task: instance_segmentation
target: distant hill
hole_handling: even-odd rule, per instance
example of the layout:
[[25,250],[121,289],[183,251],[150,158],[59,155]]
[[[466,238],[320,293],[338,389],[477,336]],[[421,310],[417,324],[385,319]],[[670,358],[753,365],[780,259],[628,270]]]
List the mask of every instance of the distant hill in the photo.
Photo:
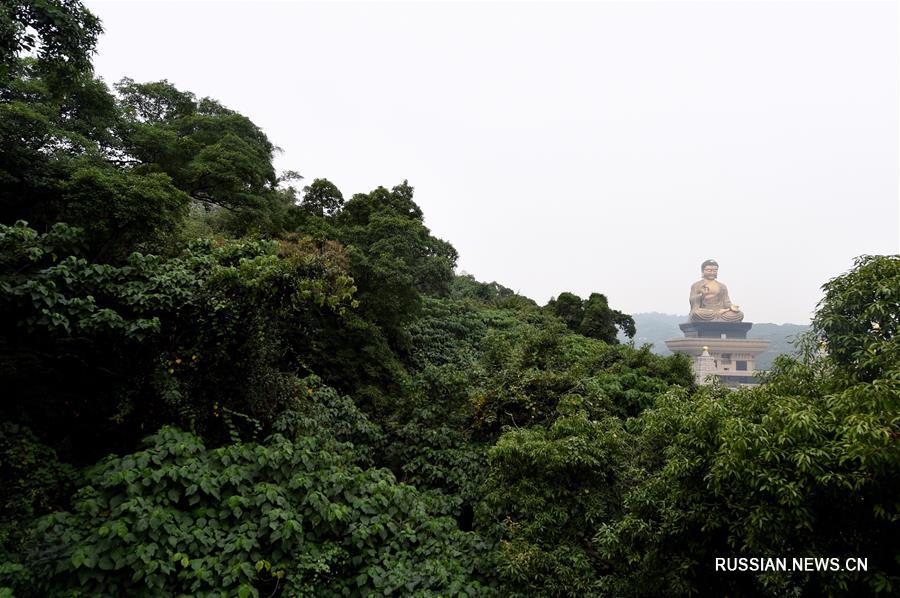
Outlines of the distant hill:
[[[684,336],[678,325],[688,320],[687,315],[675,315],[653,312],[633,314],[636,327],[635,346],[650,344],[653,352],[662,355],[666,355],[671,353],[665,345],[666,340]],[[770,349],[757,359],[757,369],[768,369],[777,354],[794,352],[790,342],[797,335],[807,330],[809,326],[805,325],[789,324],[755,323],[748,334],[748,338],[766,339],[770,341]],[[626,338],[620,334],[620,338],[623,342]]]

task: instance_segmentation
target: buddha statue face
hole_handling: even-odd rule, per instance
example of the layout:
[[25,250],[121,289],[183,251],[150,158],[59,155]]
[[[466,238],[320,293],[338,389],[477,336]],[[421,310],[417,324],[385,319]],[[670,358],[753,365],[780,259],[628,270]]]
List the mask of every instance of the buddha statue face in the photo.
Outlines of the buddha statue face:
[[702,275],[704,279],[709,280],[714,280],[717,278],[718,266],[715,264],[705,264],[702,268]]

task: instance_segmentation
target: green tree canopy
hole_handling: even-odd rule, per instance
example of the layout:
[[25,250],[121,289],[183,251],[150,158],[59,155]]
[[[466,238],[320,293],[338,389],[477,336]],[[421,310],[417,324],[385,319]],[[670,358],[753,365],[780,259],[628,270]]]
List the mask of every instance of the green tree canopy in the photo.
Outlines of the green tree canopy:
[[134,171],[141,173],[163,172],[169,176],[177,188],[202,205],[227,210],[231,215],[225,217],[225,227],[238,234],[250,232],[252,228],[275,234],[284,227],[284,211],[292,207],[296,199],[278,192],[279,179],[272,163],[275,148],[264,133],[249,119],[209,98],[196,99],[193,94],[179,90],[165,80],[151,83],[138,83],[126,78],[117,84],[122,114],[121,136],[124,149]]
[[900,330],[900,255],[887,256],[863,256],[857,259],[853,270],[849,273],[831,280],[823,286],[824,294],[812,323],[824,345],[824,349],[855,379],[868,382],[900,367],[900,345],[897,341]]
[[606,296],[598,293],[592,293],[584,304],[584,316],[579,327],[579,332],[585,336],[599,339],[611,344],[617,344],[617,328],[621,329],[628,337],[633,337],[635,333],[635,325],[631,316],[610,308]]
[[[102,30],[99,19],[91,13],[77,0],[58,0],[53,2],[37,0],[14,0],[0,5],[0,82],[7,83],[11,73],[15,71],[23,54],[35,53],[39,70],[55,83],[61,83],[66,79],[91,70],[91,57],[98,37]],[[0,84],[0,90],[8,86]]]
[[561,319],[569,329],[591,338],[595,338],[611,344],[618,344],[617,329],[621,330],[627,337],[632,338],[636,332],[633,317],[610,308],[606,296],[599,293],[592,293],[587,300],[583,300],[578,296],[569,292],[564,292],[547,304],[546,309]]
[[556,298],[551,300],[547,305],[557,317],[561,318],[568,328],[572,330],[578,330],[584,317],[584,301],[578,296],[569,292],[563,292]]
[[368,194],[356,194],[346,203],[337,217],[338,234],[341,241],[350,248],[352,259],[352,271],[359,288],[359,299],[362,312],[380,325],[396,339],[403,321],[418,312],[422,293],[440,295],[449,293],[457,258],[457,251],[448,243],[431,235],[424,223],[421,209],[413,200],[413,188],[405,181],[391,190],[380,187]]
[[335,185],[326,179],[320,178],[314,180],[311,184],[303,188],[303,199],[300,205],[306,210],[318,216],[331,216],[340,211],[344,203],[344,199],[343,195]]

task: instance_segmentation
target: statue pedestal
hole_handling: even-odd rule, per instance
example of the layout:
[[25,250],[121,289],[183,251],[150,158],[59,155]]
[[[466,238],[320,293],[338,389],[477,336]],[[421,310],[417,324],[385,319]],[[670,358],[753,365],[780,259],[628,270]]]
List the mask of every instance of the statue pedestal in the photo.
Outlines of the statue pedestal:
[[687,338],[694,338],[698,337],[707,338],[736,338],[745,339],[748,332],[754,324],[746,322],[704,321],[681,323],[679,327]]
[[[694,370],[698,376],[698,383],[706,383],[709,374],[716,375],[721,383],[729,386],[758,385],[758,373],[755,369],[755,358],[768,349],[769,341],[745,338],[753,323],[740,322],[708,321],[710,322],[690,322],[679,325],[686,337],[667,340],[666,345],[673,353],[683,353],[691,356]],[[699,379],[702,368],[703,380]],[[712,362],[711,372],[709,358]]]

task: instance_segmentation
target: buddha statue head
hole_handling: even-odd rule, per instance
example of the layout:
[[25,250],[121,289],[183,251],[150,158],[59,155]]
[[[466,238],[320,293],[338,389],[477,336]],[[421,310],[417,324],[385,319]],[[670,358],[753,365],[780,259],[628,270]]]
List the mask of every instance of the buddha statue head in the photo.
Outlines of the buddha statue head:
[[703,278],[709,280],[713,280],[717,278],[718,267],[718,263],[712,259],[708,259],[701,264],[701,271]]

